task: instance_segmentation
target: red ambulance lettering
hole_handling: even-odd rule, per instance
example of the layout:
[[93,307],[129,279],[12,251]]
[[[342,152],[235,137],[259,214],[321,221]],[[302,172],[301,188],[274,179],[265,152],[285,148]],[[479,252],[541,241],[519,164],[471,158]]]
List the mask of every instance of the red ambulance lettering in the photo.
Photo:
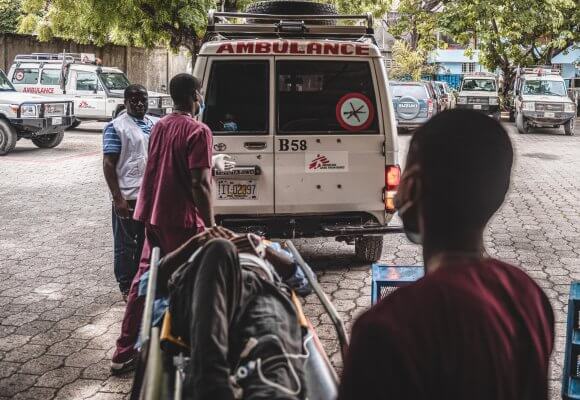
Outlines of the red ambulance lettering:
[[[244,53],[253,54],[254,52],[254,43],[252,42],[238,42],[236,48],[236,53],[241,53],[246,54]],[[263,43],[256,43],[256,46],[261,44]]]
[[220,54],[224,53],[233,54],[287,54],[300,55],[304,54],[313,55],[344,55],[349,56],[353,55],[362,56],[370,56],[370,49],[369,45],[365,45],[345,43],[332,43],[310,42],[305,43],[288,41],[277,41],[271,42],[265,41],[255,42],[238,42],[234,44],[228,43],[221,44],[215,53]]
[[217,50],[217,54],[226,53],[230,53],[230,54],[234,53],[234,49],[232,44],[221,44]]
[[274,42],[273,45],[273,49],[272,49],[275,54],[283,54],[288,53],[289,43],[285,41],[283,42]]
[[266,54],[271,52],[271,44],[267,42],[257,42],[255,46],[255,53],[258,54]]
[[338,55],[339,53],[339,44],[337,43],[325,43],[324,46],[324,55]]
[[304,48],[301,47],[299,43],[295,42],[291,42],[290,44],[289,53],[292,54],[305,54]]
[[307,54],[315,54],[317,55],[322,54],[322,49],[323,47],[321,43],[312,42],[307,45]]
[[352,45],[348,44],[343,44],[340,46],[341,54],[344,55],[350,55],[354,54],[354,50]]
[[367,45],[357,45],[356,48],[356,55],[359,56],[368,56],[370,53],[370,47]]

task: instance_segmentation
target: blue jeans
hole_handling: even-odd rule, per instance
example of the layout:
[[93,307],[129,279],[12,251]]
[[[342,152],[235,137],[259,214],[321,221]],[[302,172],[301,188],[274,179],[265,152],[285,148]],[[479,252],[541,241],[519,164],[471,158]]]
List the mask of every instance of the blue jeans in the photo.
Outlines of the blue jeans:
[[[127,293],[131,286],[132,281],[138,269],[139,263],[144,241],[144,223],[131,219],[123,219],[118,216],[113,205],[112,210],[112,223],[114,242],[114,273],[120,289],[122,293]],[[135,201],[129,201],[130,207],[134,209]]]

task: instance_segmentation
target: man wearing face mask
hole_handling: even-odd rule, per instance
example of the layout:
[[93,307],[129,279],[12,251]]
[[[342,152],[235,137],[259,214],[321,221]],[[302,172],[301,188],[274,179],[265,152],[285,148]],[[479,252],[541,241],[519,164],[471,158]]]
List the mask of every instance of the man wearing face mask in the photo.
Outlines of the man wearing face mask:
[[144,227],[141,222],[133,219],[133,213],[147,161],[149,137],[154,126],[159,119],[146,114],[148,107],[148,96],[147,91],[142,85],[129,85],[124,91],[126,113],[123,113],[108,124],[103,131],[103,169],[105,178],[111,194],[112,204],[112,220],[114,243],[114,273],[125,302],[131,285],[138,267],[144,240]]
[[120,373],[132,368],[135,354],[134,346],[137,340],[143,309],[143,298],[138,297],[138,283],[141,276],[148,269],[150,255],[152,247],[160,247],[162,255],[173,251],[192,237],[214,224],[211,189],[212,141],[212,134],[209,128],[194,118],[203,111],[204,103],[200,93],[201,83],[190,74],[180,74],[171,79],[170,86],[170,93],[174,103],[174,112],[161,119],[154,128],[149,143],[149,157],[137,203],[134,218],[145,224],[145,239],[139,269],[130,289],[127,306],[117,347],[112,359],[111,370],[113,374]]
[[351,343],[345,365],[339,399],[400,399],[544,400],[548,398],[548,366],[554,338],[554,315],[547,297],[536,283],[520,269],[485,255],[483,236],[486,225],[503,202],[509,186],[513,157],[513,148],[507,133],[498,122],[480,113],[468,110],[454,110],[439,114],[417,130],[411,142],[406,167],[398,192],[397,205],[409,240],[422,244],[426,275],[420,281],[398,289],[360,317],[353,326]]

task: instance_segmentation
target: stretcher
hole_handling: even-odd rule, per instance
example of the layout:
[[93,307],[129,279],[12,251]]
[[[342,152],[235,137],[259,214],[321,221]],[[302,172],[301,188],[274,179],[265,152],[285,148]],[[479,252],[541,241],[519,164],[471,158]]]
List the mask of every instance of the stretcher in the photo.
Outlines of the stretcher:
[[[181,400],[183,396],[183,389],[189,361],[189,349],[185,342],[171,334],[171,314],[166,312],[161,327],[153,326],[153,313],[160,256],[160,248],[154,248],[151,255],[150,270],[145,302],[142,326],[140,334],[141,344],[138,355],[137,366],[131,393],[131,400]],[[310,400],[327,400],[336,399],[338,394],[338,376],[323,348],[314,328],[303,312],[297,297],[293,293],[292,300],[296,307],[299,322],[302,328],[305,352],[307,356],[304,367],[306,389]],[[348,343],[345,327],[337,311],[320,286],[313,271],[303,259],[291,241],[285,241],[286,249],[292,253],[295,261],[302,269],[310,285],[329,316],[335,328],[343,359]]]

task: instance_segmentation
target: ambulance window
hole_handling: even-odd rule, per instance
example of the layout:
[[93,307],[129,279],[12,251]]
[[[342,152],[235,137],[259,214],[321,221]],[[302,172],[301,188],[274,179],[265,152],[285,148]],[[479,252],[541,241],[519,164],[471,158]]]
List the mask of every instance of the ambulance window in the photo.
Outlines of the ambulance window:
[[40,81],[42,85],[59,85],[61,72],[60,70],[50,69],[43,69],[41,75],[41,79]]
[[258,60],[247,60],[243,61],[213,61],[205,98],[206,106],[202,120],[209,126],[214,133],[221,134],[267,134],[268,130],[269,102],[269,62]]
[[36,68],[19,68],[14,71],[12,78],[12,83],[17,84],[37,84],[38,80],[39,70]]
[[356,61],[288,61],[277,61],[277,86],[278,132],[282,134],[317,132],[336,133],[378,132],[376,103],[372,75],[369,63]]
[[90,72],[77,72],[76,89],[82,91],[95,91],[97,88],[97,74]]

